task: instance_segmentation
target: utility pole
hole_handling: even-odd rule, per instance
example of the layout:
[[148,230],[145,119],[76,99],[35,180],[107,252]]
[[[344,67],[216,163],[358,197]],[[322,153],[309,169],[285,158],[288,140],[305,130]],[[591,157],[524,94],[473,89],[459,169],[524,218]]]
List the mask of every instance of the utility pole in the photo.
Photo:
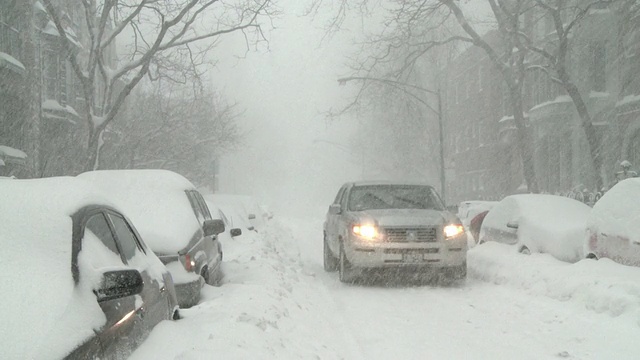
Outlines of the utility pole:
[[444,125],[442,109],[442,104],[441,91],[440,86],[438,86],[437,93],[438,110],[437,112],[439,128],[439,147],[440,169],[441,195],[443,200],[444,200],[446,204],[446,175],[444,149]]

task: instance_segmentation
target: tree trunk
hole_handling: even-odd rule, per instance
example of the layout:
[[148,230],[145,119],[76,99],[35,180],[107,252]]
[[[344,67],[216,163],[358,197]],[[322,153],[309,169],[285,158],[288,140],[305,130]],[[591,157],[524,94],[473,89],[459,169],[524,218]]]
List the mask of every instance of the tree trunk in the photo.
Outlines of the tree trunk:
[[595,128],[593,125],[591,116],[579,90],[575,84],[571,82],[565,68],[558,69],[558,70],[563,86],[572,100],[580,118],[582,127],[586,137],[589,148],[589,152],[594,171],[594,178],[596,182],[596,190],[600,190],[603,186],[602,171],[602,159],[600,151],[600,142],[597,136]]
[[524,116],[521,91],[515,86],[509,86],[510,92],[511,105],[514,112],[513,114],[518,136],[518,148],[523,167],[523,175],[529,192],[538,193],[539,189],[537,183],[534,165],[533,156],[532,140]]
[[90,134],[88,143],[87,152],[87,158],[84,170],[89,171],[97,170],[99,167],[99,156],[101,144],[101,131],[93,130]]

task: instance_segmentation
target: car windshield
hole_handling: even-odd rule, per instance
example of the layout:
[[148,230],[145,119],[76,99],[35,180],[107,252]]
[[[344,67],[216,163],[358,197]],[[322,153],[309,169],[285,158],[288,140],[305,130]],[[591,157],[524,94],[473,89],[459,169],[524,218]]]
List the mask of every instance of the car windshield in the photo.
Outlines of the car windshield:
[[352,211],[359,211],[375,209],[426,209],[443,210],[444,207],[439,197],[431,186],[415,185],[369,185],[365,186],[356,186],[351,190],[348,201],[348,208]]

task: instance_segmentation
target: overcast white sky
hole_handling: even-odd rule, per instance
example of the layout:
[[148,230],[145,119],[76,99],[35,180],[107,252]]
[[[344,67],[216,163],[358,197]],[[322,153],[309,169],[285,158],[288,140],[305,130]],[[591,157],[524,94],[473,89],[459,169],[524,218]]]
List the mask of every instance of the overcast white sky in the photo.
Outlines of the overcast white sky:
[[[344,65],[348,56],[354,53],[353,43],[361,33],[359,21],[352,21],[352,31],[346,30],[323,42],[322,18],[334,15],[333,9],[315,20],[302,16],[307,1],[279,0],[284,14],[274,21],[277,29],[269,32],[270,49],[247,54],[246,58],[239,60],[233,56],[246,54],[243,37],[227,37],[218,50],[219,64],[212,72],[213,85],[232,101],[238,101],[246,111],[241,125],[246,132],[246,144],[241,151],[226,156],[220,166],[220,192],[251,195],[280,212],[302,213],[314,215],[324,212],[343,182],[361,179],[362,167],[356,150],[348,148],[350,134],[357,128],[357,119],[346,117],[328,124],[323,113],[332,108],[338,108],[353,96],[357,85],[338,86],[336,79],[349,73]],[[468,8],[477,20],[483,14],[476,8],[480,3],[467,3]]]
[[236,60],[230,54],[244,54],[242,39],[235,38],[222,44],[219,64],[213,72],[214,86],[245,109],[242,125],[247,132],[243,150],[225,157],[220,167],[220,191],[253,195],[277,211],[315,213],[326,210],[341,184],[360,175],[360,164],[355,164],[356,155],[349,152],[347,140],[355,120],[347,118],[328,124],[323,113],[332,107],[338,107],[342,99],[350,98],[353,88],[339,87],[336,79],[345,73],[345,55],[350,51],[351,35],[338,36],[321,45],[321,39],[324,34],[319,22],[312,23],[311,17],[302,17],[303,2],[288,1],[281,3],[285,12],[276,22],[277,29],[269,33],[270,51],[249,52],[246,59]]

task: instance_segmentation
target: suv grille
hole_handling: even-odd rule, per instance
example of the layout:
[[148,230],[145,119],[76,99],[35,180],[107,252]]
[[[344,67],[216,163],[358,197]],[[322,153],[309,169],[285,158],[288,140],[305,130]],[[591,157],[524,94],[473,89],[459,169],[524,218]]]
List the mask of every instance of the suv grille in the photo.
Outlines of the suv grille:
[[385,241],[390,242],[437,242],[437,231],[435,227],[426,227],[424,228],[385,228],[384,232],[385,234]]

